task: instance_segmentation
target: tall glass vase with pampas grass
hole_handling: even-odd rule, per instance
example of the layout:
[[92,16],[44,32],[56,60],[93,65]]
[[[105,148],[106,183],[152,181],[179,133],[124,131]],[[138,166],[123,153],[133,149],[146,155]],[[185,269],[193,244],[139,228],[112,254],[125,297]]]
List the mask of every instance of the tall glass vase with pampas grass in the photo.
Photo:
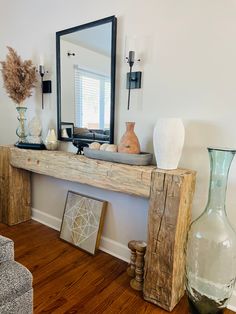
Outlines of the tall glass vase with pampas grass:
[[4,86],[9,97],[13,100],[16,105],[16,109],[18,113],[18,117],[19,123],[16,133],[19,139],[16,145],[27,142],[26,121],[25,115],[27,108],[25,104],[25,100],[32,95],[32,90],[35,86],[36,81],[36,69],[33,65],[32,60],[27,60],[23,61],[13,48],[8,47],[8,53],[5,61],[0,62],[1,66],[1,70],[3,78]]

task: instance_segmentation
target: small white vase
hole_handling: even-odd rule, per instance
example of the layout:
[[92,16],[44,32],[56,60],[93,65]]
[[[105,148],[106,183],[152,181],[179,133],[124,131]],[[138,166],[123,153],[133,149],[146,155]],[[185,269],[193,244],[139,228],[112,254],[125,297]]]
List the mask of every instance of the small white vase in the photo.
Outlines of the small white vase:
[[155,126],[153,136],[153,140],[154,150],[158,168],[163,169],[169,170],[173,169],[177,169],[181,156],[184,143],[185,131],[183,123],[181,119],[177,118],[163,118],[158,120]]
[[44,143],[48,151],[49,150],[56,150],[58,146],[58,143],[55,131],[53,128],[50,128],[47,135],[45,140]]

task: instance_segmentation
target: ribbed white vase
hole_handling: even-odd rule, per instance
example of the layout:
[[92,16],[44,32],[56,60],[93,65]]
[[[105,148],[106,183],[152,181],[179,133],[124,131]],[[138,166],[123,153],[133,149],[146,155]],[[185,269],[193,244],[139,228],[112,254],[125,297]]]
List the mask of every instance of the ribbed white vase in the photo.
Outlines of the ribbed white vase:
[[183,123],[181,119],[177,118],[162,118],[157,121],[154,129],[153,138],[153,142],[155,155],[158,168],[163,169],[169,170],[173,169],[177,169],[181,156],[184,143],[185,131]]

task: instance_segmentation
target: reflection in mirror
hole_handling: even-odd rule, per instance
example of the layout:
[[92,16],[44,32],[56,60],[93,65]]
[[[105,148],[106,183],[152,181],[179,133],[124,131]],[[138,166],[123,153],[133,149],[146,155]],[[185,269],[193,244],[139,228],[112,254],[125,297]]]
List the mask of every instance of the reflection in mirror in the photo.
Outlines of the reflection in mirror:
[[62,122],[61,125],[61,138],[66,141],[69,141],[73,140],[74,127],[74,123],[72,123]]
[[116,33],[116,18],[114,16],[59,32],[57,32],[57,57],[58,103],[58,136],[60,140],[68,141],[73,139],[85,143],[95,141],[112,143],[114,130],[114,104],[115,82],[115,55]]

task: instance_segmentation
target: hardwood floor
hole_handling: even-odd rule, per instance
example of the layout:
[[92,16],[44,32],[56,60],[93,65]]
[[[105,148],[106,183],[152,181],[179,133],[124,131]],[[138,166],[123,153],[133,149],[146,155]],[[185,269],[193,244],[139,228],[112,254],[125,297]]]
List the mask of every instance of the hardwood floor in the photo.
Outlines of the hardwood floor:
[[[15,259],[27,267],[33,273],[34,283],[34,313],[54,313],[59,314],[86,313],[152,313],[163,314],[167,312],[143,300],[140,293],[136,292],[129,287],[129,278],[126,273],[127,264],[120,260],[100,251],[95,257],[91,256],[60,240],[58,232],[47,227],[32,220],[12,227],[0,224],[0,234],[8,237],[14,240],[15,244]],[[186,300],[184,297],[172,312],[174,314],[188,314],[188,308]],[[235,313],[233,311],[226,310],[225,314]]]

